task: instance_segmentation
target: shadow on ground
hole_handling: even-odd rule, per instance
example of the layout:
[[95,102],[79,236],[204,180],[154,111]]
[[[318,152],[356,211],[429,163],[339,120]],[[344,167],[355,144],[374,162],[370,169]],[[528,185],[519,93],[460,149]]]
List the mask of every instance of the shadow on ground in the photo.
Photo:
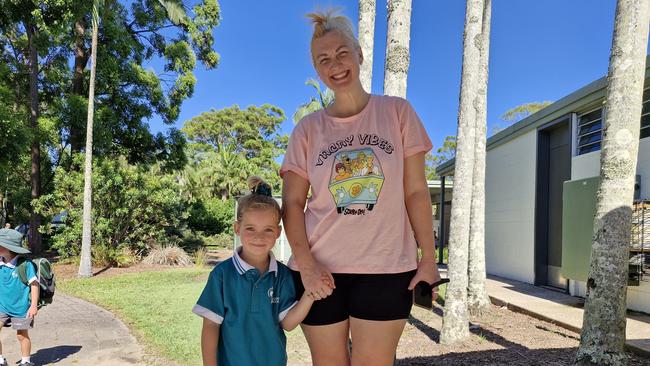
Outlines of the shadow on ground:
[[32,355],[31,359],[33,363],[45,365],[55,364],[80,351],[82,347],[81,346],[65,345],[61,345],[53,347],[50,348],[40,349]]
[[[546,365],[572,365],[577,349],[577,347],[532,349],[509,340],[479,325],[470,323],[470,332],[484,341],[498,345],[502,349],[495,349],[467,352],[446,352],[440,355],[413,357],[398,359],[395,364],[400,366],[439,365],[459,366],[464,365],[513,365],[517,366]],[[440,331],[413,316],[409,316],[408,322],[435,343],[439,345],[440,337]],[[650,358],[645,358],[635,355],[630,355],[629,364],[637,366],[650,366]],[[542,326],[536,328],[579,341],[579,337],[557,332]],[[442,309],[434,308],[433,312],[442,317]],[[454,347],[463,350],[462,345]]]

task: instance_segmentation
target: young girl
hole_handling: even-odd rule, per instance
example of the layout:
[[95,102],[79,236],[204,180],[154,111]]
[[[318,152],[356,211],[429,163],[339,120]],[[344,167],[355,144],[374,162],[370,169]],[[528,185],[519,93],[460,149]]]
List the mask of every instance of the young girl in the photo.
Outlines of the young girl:
[[248,180],[251,193],[238,200],[237,220],[234,224],[234,232],[240,236],[242,247],[237,249],[232,258],[217,265],[210,274],[206,286],[192,311],[203,318],[201,342],[204,366],[283,365],[287,363],[285,330],[292,330],[306,317],[314,299],[304,294],[297,303],[290,270],[284,265],[276,261],[271,251],[281,232],[280,222],[281,212],[279,205],[271,195],[271,187],[256,176]]
[[[319,77],[335,95],[334,102],[326,108],[306,116],[293,130],[281,170],[284,181],[283,201],[284,225],[293,253],[289,265],[293,271],[297,293],[309,293],[316,301],[302,325],[315,365],[359,365],[392,366],[397,345],[412,306],[412,290],[419,281],[433,283],[441,279],[435,264],[431,204],[424,172],[424,155],[432,146],[424,127],[409,102],[401,98],[370,94],[364,90],[359,78],[360,64],[365,61],[349,19],[331,12],[309,14],[314,26],[311,47],[313,65]],[[355,174],[340,180],[340,163],[345,168],[366,158],[367,174]],[[350,334],[353,342],[352,355],[348,353],[347,341]],[[418,259],[416,241],[421,249],[422,257]]]

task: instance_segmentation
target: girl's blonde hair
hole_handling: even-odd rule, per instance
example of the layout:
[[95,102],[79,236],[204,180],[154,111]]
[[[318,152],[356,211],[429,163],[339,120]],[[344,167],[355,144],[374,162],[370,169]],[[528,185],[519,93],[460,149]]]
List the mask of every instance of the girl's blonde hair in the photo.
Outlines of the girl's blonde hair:
[[311,21],[314,26],[314,29],[312,37],[312,44],[315,39],[319,38],[332,31],[339,31],[343,35],[353,42],[353,45],[360,50],[360,45],[358,40],[354,33],[354,28],[350,19],[343,15],[339,14],[339,9],[334,8],[324,11],[317,11],[307,14],[307,16]]
[[238,199],[237,216],[237,221],[241,221],[245,212],[250,210],[273,209],[277,214],[278,223],[281,217],[281,210],[279,205],[276,200],[272,197],[272,190],[271,186],[259,177],[255,176],[249,177],[247,182],[251,193]]

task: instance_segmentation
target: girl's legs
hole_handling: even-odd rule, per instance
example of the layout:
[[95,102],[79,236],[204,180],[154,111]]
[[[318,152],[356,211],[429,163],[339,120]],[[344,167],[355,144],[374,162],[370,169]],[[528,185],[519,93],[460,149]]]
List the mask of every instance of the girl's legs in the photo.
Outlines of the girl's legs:
[[393,364],[398,343],[406,323],[406,319],[383,321],[364,320],[350,317],[350,327],[352,342],[352,366],[392,366]]
[[312,364],[315,366],[350,366],[350,356],[348,350],[349,320],[340,322],[329,325],[312,326],[306,325],[301,325],[304,334],[309,346],[312,358]]

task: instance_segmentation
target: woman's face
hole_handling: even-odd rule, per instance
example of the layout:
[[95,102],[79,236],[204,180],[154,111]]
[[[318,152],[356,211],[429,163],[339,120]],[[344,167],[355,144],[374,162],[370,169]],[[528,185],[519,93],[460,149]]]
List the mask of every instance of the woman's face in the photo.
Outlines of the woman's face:
[[329,88],[335,92],[345,91],[359,83],[360,64],[362,57],[360,50],[356,48],[351,40],[346,37],[339,31],[335,30],[330,32],[319,38],[314,39],[312,43],[312,55],[315,68],[319,77],[325,84]]

